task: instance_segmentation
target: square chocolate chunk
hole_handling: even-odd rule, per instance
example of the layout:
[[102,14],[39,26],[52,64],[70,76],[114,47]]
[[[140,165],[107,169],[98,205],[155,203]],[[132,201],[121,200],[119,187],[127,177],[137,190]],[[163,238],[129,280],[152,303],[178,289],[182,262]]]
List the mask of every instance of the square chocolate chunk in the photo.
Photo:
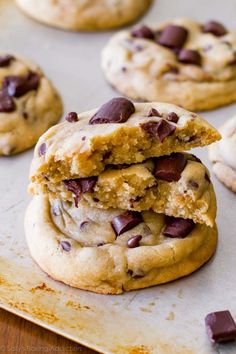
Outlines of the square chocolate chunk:
[[222,311],[211,313],[206,316],[205,321],[206,328],[208,335],[212,342],[219,343],[230,341],[232,341],[236,339],[236,325],[234,320],[231,315],[231,314],[227,309],[226,311]]

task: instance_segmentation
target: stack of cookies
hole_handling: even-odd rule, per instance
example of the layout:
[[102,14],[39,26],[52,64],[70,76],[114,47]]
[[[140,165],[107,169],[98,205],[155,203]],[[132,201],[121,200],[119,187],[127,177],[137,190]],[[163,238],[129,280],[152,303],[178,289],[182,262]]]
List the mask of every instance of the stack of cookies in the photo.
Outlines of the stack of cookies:
[[217,240],[217,229],[215,224],[216,208],[216,201],[208,170],[195,155],[185,152],[192,148],[208,145],[220,139],[219,133],[201,117],[171,104],[161,103],[134,103],[124,98],[114,98],[100,108],[77,115],[74,111],[68,114],[65,122],[51,128],[40,139],[36,147],[31,169],[31,183],[29,189],[34,196],[26,215],[25,225],[27,240],[32,256],[44,271],[54,278],[72,286],[104,294],[114,294],[167,282],[191,273],[205,263],[215,251]]

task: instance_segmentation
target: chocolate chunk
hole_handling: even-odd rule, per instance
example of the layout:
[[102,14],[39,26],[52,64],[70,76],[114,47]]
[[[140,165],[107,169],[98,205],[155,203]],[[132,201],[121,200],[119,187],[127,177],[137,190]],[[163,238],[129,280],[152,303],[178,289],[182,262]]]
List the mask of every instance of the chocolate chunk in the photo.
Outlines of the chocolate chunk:
[[163,156],[159,158],[156,159],[155,164],[154,175],[155,177],[168,182],[178,181],[181,177],[181,174],[185,168],[187,163],[187,160],[186,155],[179,153],[174,153],[169,156]]
[[163,119],[162,119],[158,122],[148,122],[141,125],[141,128],[148,132],[151,136],[163,142],[165,138],[173,134],[176,129],[176,127],[175,126],[170,124],[166,121]]
[[137,235],[132,237],[127,241],[127,246],[130,248],[135,248],[140,246],[140,242],[142,238],[142,236],[141,235]]
[[9,96],[5,94],[2,92],[0,92],[0,112],[6,112],[4,113],[13,112],[16,108],[16,106],[13,99]]
[[82,230],[86,229],[89,223],[88,221],[83,221],[82,223],[81,221],[80,228]]
[[208,21],[205,25],[204,23],[203,32],[206,33],[211,33],[216,36],[222,36],[226,34],[227,32],[226,28],[220,23],[215,21]]
[[3,88],[2,88],[4,93],[10,96],[16,97],[20,97],[32,90],[37,90],[37,89],[39,85],[39,79],[40,81],[38,74],[29,71],[28,75],[24,76],[8,76],[4,78],[3,83]]
[[164,236],[172,238],[184,238],[186,237],[191,233],[195,226],[194,222],[190,219],[177,218],[173,217],[166,217],[166,225],[164,230],[163,233]]
[[63,248],[64,251],[69,252],[71,250],[71,246],[70,242],[66,241],[61,241],[60,243],[62,248]]
[[166,119],[171,122],[176,123],[178,122],[179,118],[179,116],[174,112],[172,112],[168,114]]
[[148,117],[153,117],[153,116],[157,117],[161,117],[161,115],[155,108],[151,108],[148,114]]
[[65,118],[65,120],[71,123],[72,122],[76,122],[78,121],[78,117],[76,112],[71,112],[67,114]]
[[133,228],[142,222],[143,222],[143,219],[141,213],[133,211],[127,211],[113,218],[111,223],[114,230],[117,236],[119,236],[123,233]]
[[178,61],[183,62],[181,63],[196,65],[201,65],[201,56],[199,52],[195,50],[185,49],[183,49],[179,52],[178,57]]
[[77,208],[78,204],[78,203],[82,194],[89,192],[93,192],[94,188],[98,178],[96,177],[90,177],[86,178],[74,179],[68,180],[64,180],[64,183],[68,191],[71,191],[75,196],[75,204]]
[[46,143],[44,143],[40,145],[38,149],[38,152],[40,156],[41,156],[45,155],[46,151]]
[[10,55],[6,55],[4,56],[0,56],[0,67],[5,67],[9,66],[11,62],[14,58],[14,57]]
[[131,115],[135,112],[135,108],[133,103],[127,99],[125,98],[119,97],[121,98],[114,98],[109,101],[100,108],[95,115],[91,118],[89,123],[92,124],[96,124],[117,123],[122,123],[127,121]]
[[176,25],[169,25],[162,31],[158,41],[159,44],[170,48],[181,48],[184,44],[187,39],[188,33],[188,31],[183,27]]
[[148,27],[144,25],[137,27],[135,27],[131,32],[132,36],[134,37],[150,39],[154,39],[155,37],[155,35],[153,31]]
[[225,310],[226,311],[221,311],[215,312],[208,314],[205,318],[205,324],[208,336],[212,342],[219,343],[225,342],[232,341],[236,339],[236,324],[229,311]]

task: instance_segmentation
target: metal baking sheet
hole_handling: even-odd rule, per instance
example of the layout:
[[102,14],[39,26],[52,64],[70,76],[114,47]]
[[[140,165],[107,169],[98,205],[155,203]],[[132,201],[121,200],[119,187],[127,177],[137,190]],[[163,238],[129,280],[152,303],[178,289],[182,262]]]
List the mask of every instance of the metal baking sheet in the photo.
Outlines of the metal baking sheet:
[[[204,316],[211,311],[229,309],[236,318],[236,294],[235,275],[236,259],[235,214],[236,200],[235,195],[225,188],[213,177],[218,199],[219,246],[215,257],[204,267],[187,278],[164,285],[144,290],[132,292],[117,296],[103,296],[70,288],[49,278],[31,259],[24,240],[23,220],[25,210],[30,198],[26,193],[28,172],[33,153],[32,149],[15,157],[0,159],[0,306],[5,309],[75,341],[104,353],[155,354],[210,354],[214,353],[229,354],[236,354],[236,344],[230,343],[226,345],[215,346],[210,343],[205,333]],[[93,33],[71,33],[43,26],[23,16],[17,9],[11,0],[0,0],[0,50],[19,53],[38,62],[61,92],[65,105],[65,112],[86,110],[101,104],[117,94],[105,82],[99,66],[101,50],[113,32]],[[154,22],[178,16],[189,16],[203,21],[207,19],[218,19],[236,30],[235,18],[236,0],[206,0],[157,0],[155,4],[144,20]],[[205,113],[205,117],[217,127],[230,117],[236,113],[236,105]],[[208,166],[207,148],[195,151]]]

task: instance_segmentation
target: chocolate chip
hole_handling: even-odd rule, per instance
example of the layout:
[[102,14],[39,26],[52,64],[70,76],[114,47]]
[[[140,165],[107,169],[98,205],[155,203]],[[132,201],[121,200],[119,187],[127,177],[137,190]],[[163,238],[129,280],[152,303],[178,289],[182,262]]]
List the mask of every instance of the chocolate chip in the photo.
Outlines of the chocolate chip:
[[143,219],[141,213],[133,211],[127,211],[113,218],[111,223],[114,230],[117,236],[119,236],[123,233],[133,228],[142,222],[143,222]]
[[14,57],[10,55],[6,55],[4,56],[0,56],[0,67],[5,67],[9,66],[11,62],[14,58]]
[[132,30],[131,33],[133,37],[142,38],[150,39],[154,39],[155,37],[154,32],[148,27],[144,25],[137,27]]
[[191,233],[195,226],[194,222],[190,219],[177,218],[173,217],[166,217],[166,225],[164,230],[163,233],[164,236],[172,238],[184,238],[186,237]]
[[166,121],[163,119],[162,119],[158,122],[148,122],[141,125],[141,128],[148,132],[150,135],[151,136],[163,142],[165,138],[173,134],[176,129],[176,127],[175,126],[170,124]]
[[186,40],[188,35],[188,31],[183,27],[176,25],[169,25],[162,31],[158,41],[159,44],[170,48],[181,48],[184,44]]
[[179,52],[178,57],[178,61],[183,62],[181,63],[196,65],[201,65],[201,56],[199,52],[195,50],[185,49],[183,49]]
[[205,174],[205,180],[209,183],[211,183],[211,180],[207,172]]
[[11,97],[7,95],[2,92],[0,92],[0,112],[6,112],[4,113],[13,112],[15,110],[16,106],[12,98]]
[[89,124],[96,124],[117,123],[122,123],[127,121],[131,115],[135,112],[135,108],[133,103],[127,99],[125,98],[119,97],[121,98],[115,98],[109,101],[100,108],[94,116],[90,119]]
[[132,237],[127,241],[127,246],[130,248],[135,248],[140,246],[140,242],[142,238],[142,236],[141,235],[137,235]]
[[221,23],[214,21],[208,21],[205,25],[204,23],[203,32],[206,33],[211,33],[216,36],[222,36],[226,34],[227,33],[226,29]]
[[179,116],[174,112],[170,112],[167,116],[167,117],[166,119],[171,122],[176,123],[178,122],[179,118]]
[[60,243],[62,248],[63,248],[64,251],[69,252],[71,250],[71,246],[70,242],[66,241],[61,241]]
[[86,178],[74,179],[68,180],[64,180],[64,183],[68,191],[71,191],[75,196],[75,204],[77,208],[78,204],[78,203],[82,194],[89,192],[93,192],[94,188],[98,178],[96,177],[90,177]]
[[207,332],[208,335],[211,341],[217,343],[221,343],[235,340],[236,338],[236,324],[229,311],[225,310],[226,311],[221,311],[215,312],[208,314],[205,318],[205,324]]
[[169,156],[163,156],[159,158],[156,159],[155,164],[154,175],[155,177],[168,182],[178,181],[181,177],[181,173],[182,173],[187,163],[187,160],[186,155],[179,153],[174,153]]
[[148,117],[153,117],[153,116],[157,117],[161,117],[162,116],[155,108],[151,108],[148,114]]
[[8,76],[4,78],[3,83],[3,88],[2,88],[4,93],[10,96],[16,97],[20,97],[32,90],[36,90],[38,88],[39,84],[39,79],[40,81],[38,74],[29,71],[28,75],[24,76]]
[[46,151],[46,143],[44,143],[40,145],[38,151],[40,156],[41,156],[45,155]]
[[83,221],[82,223],[81,221],[80,228],[82,230],[83,230],[88,226],[89,222],[87,221]]
[[84,136],[80,139],[83,141],[87,140],[86,139],[86,136]]
[[65,120],[71,123],[72,122],[76,122],[78,121],[78,117],[76,112],[71,112],[67,114],[65,118]]

